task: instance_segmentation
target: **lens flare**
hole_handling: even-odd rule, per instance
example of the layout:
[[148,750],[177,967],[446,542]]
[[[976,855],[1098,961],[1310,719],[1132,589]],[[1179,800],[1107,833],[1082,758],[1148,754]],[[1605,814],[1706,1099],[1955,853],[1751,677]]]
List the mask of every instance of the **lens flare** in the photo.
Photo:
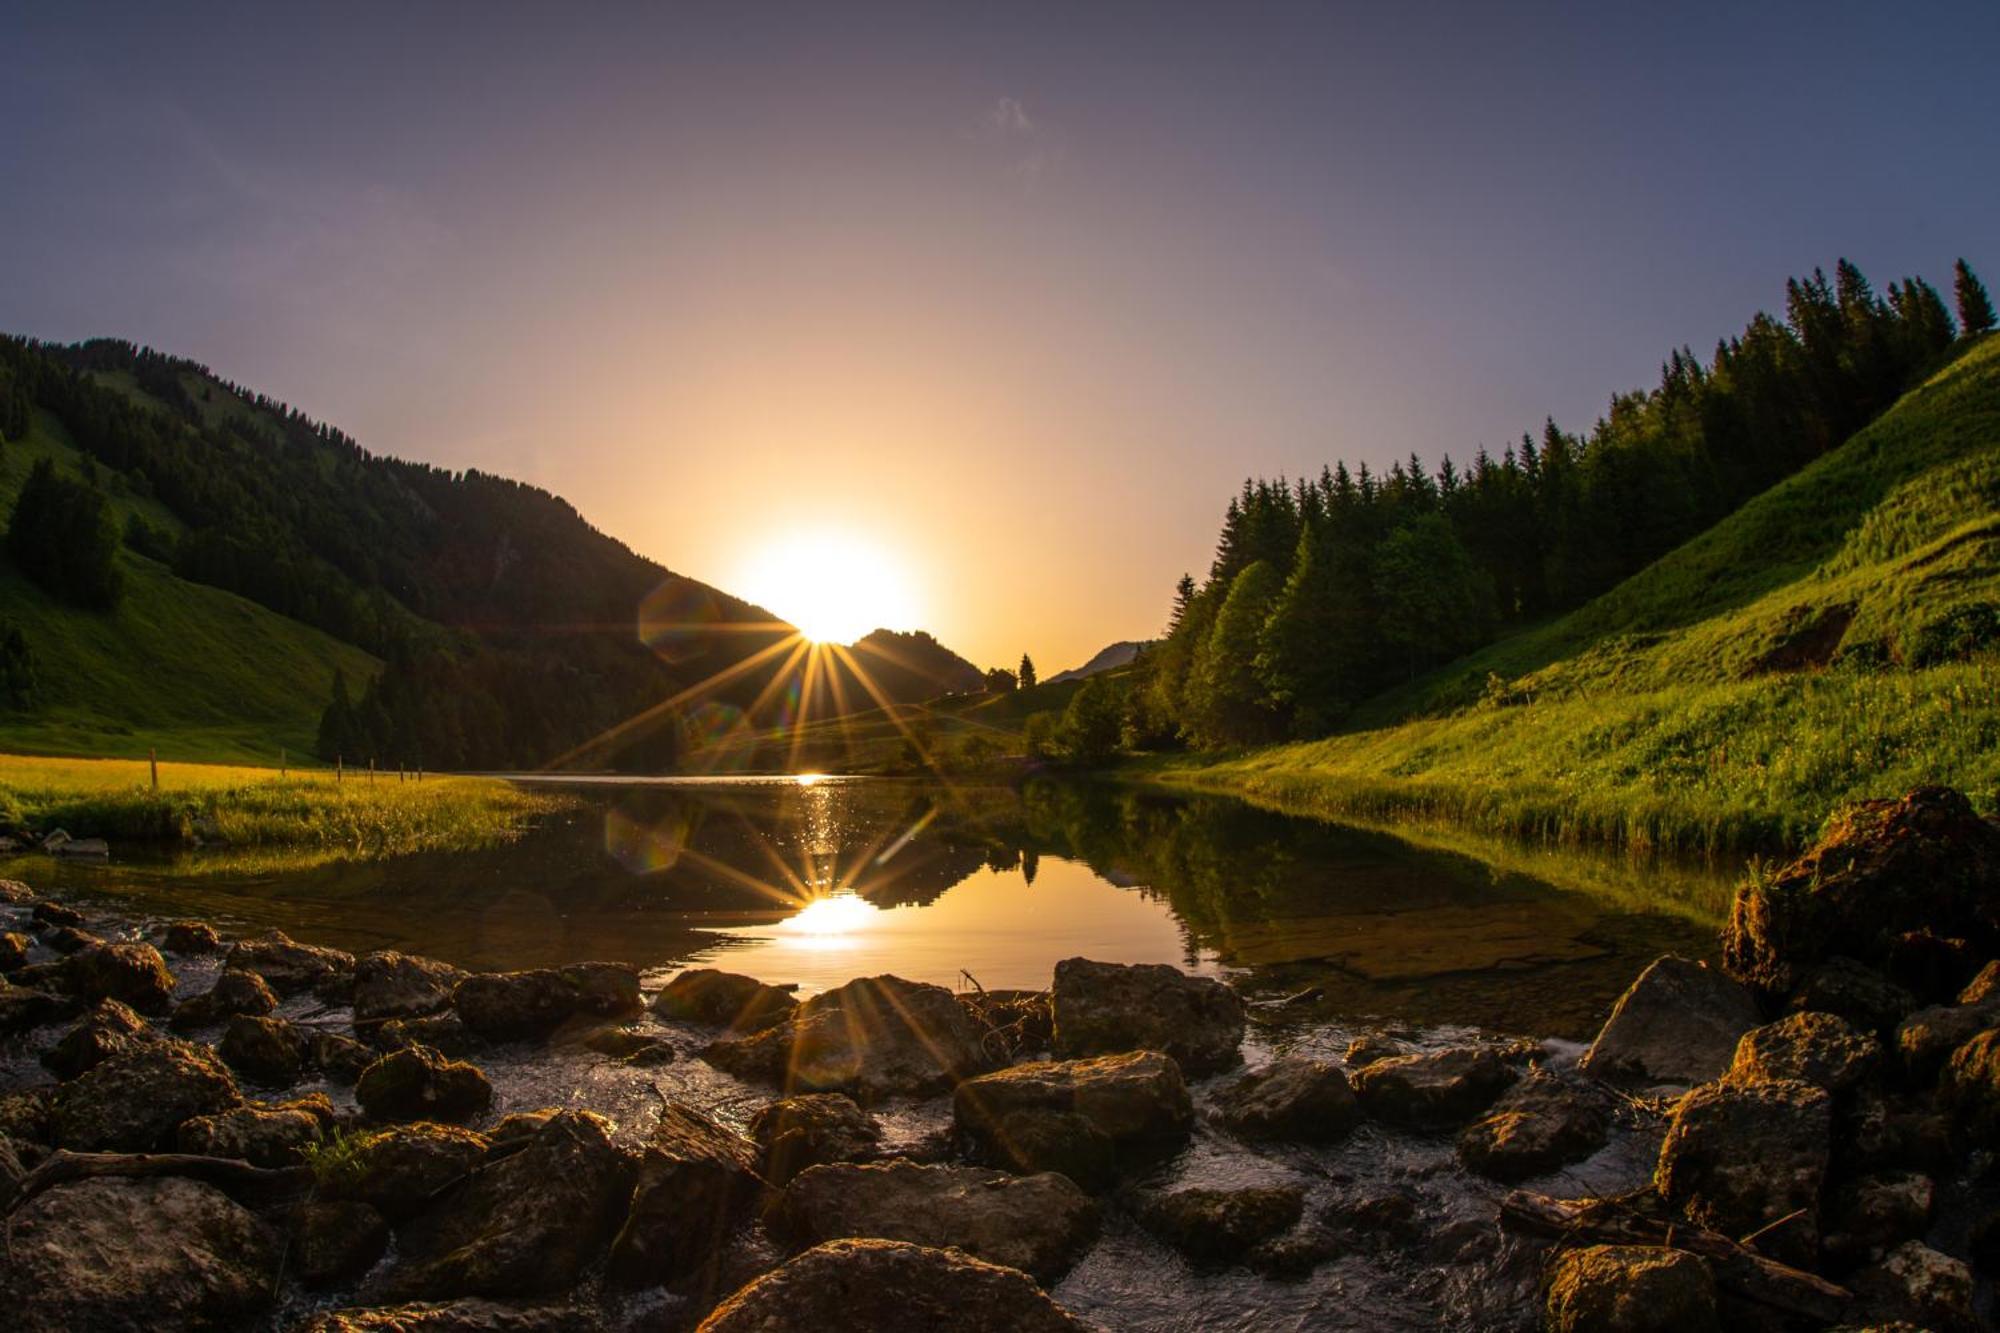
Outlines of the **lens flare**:
[[787,534],[761,549],[745,566],[735,585],[745,596],[796,626],[808,638],[819,643],[850,643],[877,628],[908,629],[917,623],[915,600],[903,569],[880,549],[864,539],[836,531],[801,531]]

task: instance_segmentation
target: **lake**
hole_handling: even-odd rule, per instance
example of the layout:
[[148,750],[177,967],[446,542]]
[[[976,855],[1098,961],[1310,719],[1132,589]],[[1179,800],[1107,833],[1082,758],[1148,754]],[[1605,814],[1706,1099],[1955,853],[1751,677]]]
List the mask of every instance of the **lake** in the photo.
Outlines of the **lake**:
[[144,914],[207,917],[227,927],[278,926],[305,941],[360,951],[394,947],[485,970],[615,958],[650,970],[709,964],[813,991],[885,971],[958,988],[1047,987],[1055,961],[1077,955],[1231,975],[1253,995],[1298,997],[1301,1013],[1586,1038],[1643,964],[1658,953],[1710,954],[1728,874],[1463,843],[1288,817],[1226,798],[1123,785],[1034,782],[1022,790],[812,777],[715,780],[563,780],[581,801],[504,848],[292,867],[225,850],[96,864],[19,857],[0,871],[53,893],[111,897]]

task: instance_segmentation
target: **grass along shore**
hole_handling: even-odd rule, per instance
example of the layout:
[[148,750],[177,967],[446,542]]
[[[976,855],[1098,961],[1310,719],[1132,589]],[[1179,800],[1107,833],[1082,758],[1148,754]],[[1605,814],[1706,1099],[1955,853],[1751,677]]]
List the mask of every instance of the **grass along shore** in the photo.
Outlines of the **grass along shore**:
[[158,791],[153,790],[148,761],[0,755],[0,821],[13,830],[43,834],[60,827],[77,838],[92,837],[153,844],[188,845],[199,839],[238,847],[307,848],[377,855],[490,846],[511,839],[530,818],[565,807],[569,799],[559,794],[529,791],[498,779],[447,776],[399,781],[395,774],[348,773],[339,781],[331,770],[293,770],[206,764],[160,763]]

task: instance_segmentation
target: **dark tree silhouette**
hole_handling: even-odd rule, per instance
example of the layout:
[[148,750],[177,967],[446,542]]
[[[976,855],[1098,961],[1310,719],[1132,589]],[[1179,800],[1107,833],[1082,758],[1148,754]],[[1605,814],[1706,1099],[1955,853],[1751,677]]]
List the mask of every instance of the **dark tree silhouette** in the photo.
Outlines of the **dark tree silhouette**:
[[1024,652],[1017,673],[1019,688],[1025,690],[1034,688],[1037,683],[1037,676],[1035,667],[1029,655]]
[[1964,259],[1960,258],[1954,266],[1954,291],[1961,333],[1968,336],[1986,333],[1995,327],[1995,311],[1984,285]]
[[96,486],[58,476],[46,457],[32,467],[17,500],[7,534],[7,551],[19,568],[52,594],[77,604],[99,610],[111,608],[123,593],[123,574],[116,563],[121,536],[104,495]]

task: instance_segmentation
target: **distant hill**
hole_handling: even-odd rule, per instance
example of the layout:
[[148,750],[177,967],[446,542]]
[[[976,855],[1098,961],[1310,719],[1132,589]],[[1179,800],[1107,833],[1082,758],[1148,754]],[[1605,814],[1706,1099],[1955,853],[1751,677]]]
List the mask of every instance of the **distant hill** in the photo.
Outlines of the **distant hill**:
[[856,661],[868,673],[878,690],[893,702],[923,702],[946,694],[969,693],[983,689],[983,675],[975,665],[942,645],[925,631],[905,632],[877,629],[850,646]]
[[1120,641],[1105,647],[1080,667],[1065,670],[1048,677],[1045,682],[1051,684],[1081,679],[1130,664],[1147,643],[1139,641]]

